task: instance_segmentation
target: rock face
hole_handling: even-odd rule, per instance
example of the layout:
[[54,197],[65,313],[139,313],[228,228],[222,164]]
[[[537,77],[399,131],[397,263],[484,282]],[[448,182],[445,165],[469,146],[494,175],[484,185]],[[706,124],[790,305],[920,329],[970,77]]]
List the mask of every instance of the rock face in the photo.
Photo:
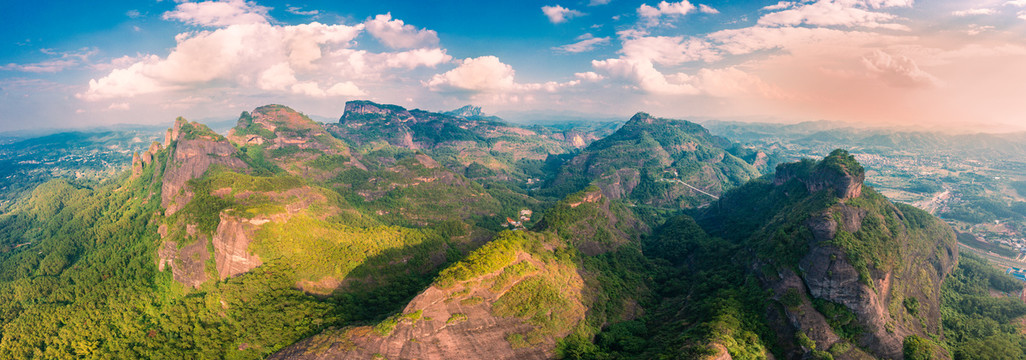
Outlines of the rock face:
[[375,115],[404,122],[415,119],[411,113],[404,108],[394,105],[379,104],[368,101],[359,100],[346,102],[344,114],[340,119],[340,123],[347,123],[357,121],[361,118],[361,115]]
[[780,185],[796,178],[804,184],[810,193],[817,192],[826,189],[832,190],[838,198],[842,200],[856,198],[861,195],[865,174],[864,169],[845,150],[836,150],[820,162],[805,161],[779,165],[775,174],[774,185]]
[[221,213],[220,222],[213,237],[212,242],[214,249],[216,268],[221,280],[236,276],[247,272],[262,264],[261,259],[256,255],[251,253],[248,248],[257,227],[271,220],[268,219],[246,219],[228,215]]
[[[200,177],[213,165],[221,165],[234,170],[242,170],[248,167],[242,160],[234,156],[237,150],[231,143],[208,130],[193,130],[201,124],[189,123],[180,117],[175,123],[171,133],[176,136],[171,140],[175,143],[169,155],[169,160],[164,170],[162,186],[162,205],[165,209],[165,216],[170,216],[186,205],[192,198],[192,192],[185,188],[188,181]],[[182,138],[182,127],[188,127],[190,134],[189,138]]]
[[[779,166],[773,183],[779,187],[794,181],[800,182],[811,193],[826,191],[838,198],[839,203],[810,216],[801,225],[809,232],[808,250],[798,262],[800,277],[788,272],[778,280],[764,280],[780,299],[786,289],[793,289],[812,298],[824,300],[850,310],[862,331],[856,340],[857,346],[837,358],[861,358],[865,355],[880,358],[902,358],[904,338],[910,335],[927,336],[940,333],[940,291],[942,281],[953,268],[957,260],[957,246],[952,232],[944,223],[914,208],[897,206],[871,190],[863,190],[864,170],[846,151],[836,150],[823,160],[818,162],[808,160]],[[843,340],[830,327],[804,313],[817,310],[811,309],[787,309],[785,313],[794,330],[803,332],[822,349],[826,349]],[[914,299],[917,305],[915,310],[906,309],[905,300]],[[790,349],[796,357],[809,350]],[[917,218],[912,223],[906,218]]]
[[[317,360],[340,359],[370,359],[379,354],[389,359],[551,359],[553,354],[541,348],[524,348],[514,349],[506,339],[507,333],[515,331],[528,331],[531,326],[513,318],[499,318],[492,316],[489,301],[473,305],[462,304],[458,301],[445,302],[451,292],[432,287],[417,296],[406,308],[403,313],[410,313],[416,309],[424,309],[420,320],[413,324],[401,322],[389,336],[380,336],[367,329],[337,330],[334,335],[322,334],[300,342],[273,355],[268,359],[302,359]],[[334,338],[342,341],[318,344],[324,338]],[[465,320],[453,321],[455,314],[465,315]],[[311,348],[321,348],[321,351],[311,351]]]
[[484,115],[482,111],[481,107],[471,105],[467,105],[460,108],[451,111],[445,112],[445,114],[457,117],[466,118],[479,117]]
[[[569,334],[574,326],[585,319],[587,295],[586,282],[575,266],[551,260],[555,250],[566,246],[556,238],[507,232],[500,246],[480,248],[477,252],[485,251],[498,259],[506,259],[497,270],[459,280],[437,282],[414,298],[393,320],[394,327],[362,327],[331,330],[295,344],[273,355],[270,359],[367,359],[381,356],[391,359],[553,359],[556,340]],[[526,299],[535,296],[546,299],[555,305],[541,307]],[[511,250],[519,241],[528,241],[520,250]],[[501,315],[512,310],[514,314]]]
[[206,245],[208,241],[205,236],[201,236],[197,239],[194,239],[190,244],[180,247],[176,241],[165,241],[163,245],[158,251],[158,270],[163,272],[166,267],[170,267],[174,280],[187,287],[197,288],[206,280],[205,267],[205,262],[210,256],[207,250]]
[[[875,264],[870,266],[869,279],[864,279],[847,253],[833,244],[840,231],[857,233],[868,216],[877,216],[841,203],[824,215],[811,218],[805,223],[813,234],[809,252],[800,260],[799,267],[810,295],[842,305],[853,312],[865,331],[858,343],[880,358],[901,358],[904,337],[915,334],[923,337],[927,333],[940,333],[940,312],[939,307],[941,283],[957,262],[957,247],[952,239],[943,238],[933,239],[932,243],[916,244],[905,235],[897,234],[889,241],[906,241],[911,243],[902,246],[910,252],[902,254],[901,259],[916,259],[914,264],[903,260],[896,264]],[[911,314],[916,320],[909,321],[908,311],[902,304],[902,300],[915,297],[920,305],[916,314]]]

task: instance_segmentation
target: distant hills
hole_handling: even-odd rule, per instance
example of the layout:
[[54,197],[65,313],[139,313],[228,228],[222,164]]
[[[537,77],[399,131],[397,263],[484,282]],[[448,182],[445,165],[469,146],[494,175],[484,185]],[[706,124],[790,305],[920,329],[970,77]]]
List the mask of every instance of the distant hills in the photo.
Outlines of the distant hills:
[[1011,321],[1026,315],[1021,285],[972,256],[960,256],[952,228],[927,212],[890,201],[864,182],[868,171],[849,152],[836,148],[820,159],[776,162],[772,150],[735,142],[693,122],[638,113],[619,127],[596,123],[580,126],[526,126],[484,115],[474,106],[441,113],[365,101],[350,101],[337,122],[321,123],[285,105],[265,105],[243,113],[223,135],[204,124],[178,117],[159,137],[142,142],[124,172],[96,181],[57,179],[40,184],[0,216],[0,353],[12,357],[307,359],[363,358],[628,359],[782,359],[967,359],[983,350],[999,359],[1024,353],[1026,339]]

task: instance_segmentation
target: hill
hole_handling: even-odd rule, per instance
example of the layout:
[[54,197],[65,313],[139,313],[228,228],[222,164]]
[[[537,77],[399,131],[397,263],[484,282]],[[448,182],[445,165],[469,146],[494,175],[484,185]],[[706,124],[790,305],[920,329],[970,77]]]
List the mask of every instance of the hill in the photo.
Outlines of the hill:
[[[550,181],[548,187],[534,190],[514,187],[510,181],[466,176],[461,164],[438,159],[459,146],[445,140],[419,149],[368,134],[335,131],[286,106],[268,105],[243,114],[225,137],[198,123],[178,118],[160,141],[133,155],[131,169],[104,181],[55,180],[42,184],[0,216],[0,354],[14,358],[458,358],[623,358],[754,359],[979,358],[980,354],[1006,359],[1025,352],[1026,340],[1013,322],[1026,314],[1026,306],[1018,298],[1023,286],[975,257],[959,257],[954,233],[943,221],[910,206],[893,203],[864,182],[868,171],[843,149],[822,158],[778,165],[774,174],[760,177],[752,165],[731,154],[737,147],[690,122],[637,115],[622,128],[576,153],[553,154],[534,169]],[[413,139],[417,122],[469,127],[468,119],[358,101],[364,127],[406,129]]]
[[731,145],[729,141],[712,135],[700,125],[686,121],[653,117],[639,112],[612,135],[592,143],[563,167],[547,186],[549,190],[557,194],[576,191],[592,183],[598,185],[606,196],[615,199],[628,199],[635,203],[665,208],[695,207],[713,200],[725,191],[760,175],[754,167],[726,151]]

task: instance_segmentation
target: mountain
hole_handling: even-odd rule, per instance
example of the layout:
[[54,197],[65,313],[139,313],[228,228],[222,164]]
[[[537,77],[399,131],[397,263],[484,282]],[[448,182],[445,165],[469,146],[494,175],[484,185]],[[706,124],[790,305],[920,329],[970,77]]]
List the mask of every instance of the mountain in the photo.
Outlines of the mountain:
[[526,128],[504,122],[497,117],[471,116],[458,116],[454,113],[437,113],[420,110],[409,110],[396,105],[379,104],[363,100],[347,102],[345,112],[337,124],[328,125],[328,130],[357,147],[368,147],[381,143],[403,148],[421,151],[437,160],[445,167],[480,181],[499,181],[508,186],[529,188],[528,180],[543,177],[539,170],[549,156],[573,152],[593,141],[595,137],[578,129],[567,129],[563,130],[541,127]]
[[[953,231],[942,221],[910,206],[892,203],[862,183],[865,170],[846,152],[838,149],[819,162],[807,161],[780,165],[772,182],[753,182],[729,193],[699,216],[697,221],[712,234],[756,251],[747,263],[760,287],[770,291],[777,305],[767,310],[768,326],[779,334],[790,334],[814,342],[813,347],[794,341],[791,335],[781,335],[781,348],[785,353],[798,354],[830,349],[844,357],[858,358],[867,354],[879,358],[901,358],[906,337],[934,338],[941,335],[940,289],[942,281],[955,267],[958,251]],[[940,357],[949,357],[937,346],[933,351]]]
[[712,135],[700,125],[686,121],[653,117],[644,113],[638,113],[613,134],[591,144],[566,164],[547,186],[557,193],[579,189],[592,183],[598,185],[606,196],[615,199],[629,199],[640,204],[669,208],[694,207],[712,201],[725,191],[760,175],[754,167],[726,151],[731,145],[728,140]]
[[551,358],[566,349],[565,337],[584,339],[591,337],[607,324],[635,319],[639,314],[638,302],[649,291],[644,281],[624,273],[626,262],[640,270],[644,263],[639,246],[640,234],[648,230],[622,204],[604,197],[595,187],[562,200],[544,215],[544,220],[530,231],[504,231],[459,262],[441,271],[430,287],[419,294],[399,313],[373,326],[334,328],[289,347],[271,357],[275,359],[317,359],[386,357],[391,358],[457,358],[544,359]]
[[[503,140],[538,144],[556,140],[543,132],[523,133],[525,128],[360,101],[351,103],[342,124],[322,124],[285,105],[267,105],[243,113],[225,137],[199,123],[177,118],[160,141],[132,154],[129,169],[101,181],[58,179],[41,184],[0,216],[0,358],[409,358],[761,359],[978,358],[1011,358],[1026,351],[1026,339],[1015,324],[1026,312],[1021,283],[970,255],[959,255],[954,233],[943,221],[910,206],[893,203],[864,182],[868,172],[844,149],[822,158],[778,165],[772,175],[759,176],[753,165],[732,154],[739,148],[696,124],[639,114],[604,139],[532,162],[512,162]],[[457,160],[487,149],[487,155],[518,166],[520,176],[537,176],[547,183],[526,189],[500,176],[467,176],[470,167]],[[475,137],[473,143],[447,140],[459,133]],[[489,140],[489,131],[512,134]]]

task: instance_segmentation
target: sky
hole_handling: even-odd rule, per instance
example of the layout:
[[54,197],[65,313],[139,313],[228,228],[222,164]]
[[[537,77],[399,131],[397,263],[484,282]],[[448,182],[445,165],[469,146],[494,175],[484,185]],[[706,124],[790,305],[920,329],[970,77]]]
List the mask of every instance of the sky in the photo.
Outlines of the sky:
[[546,1],[241,1],[53,1],[38,2],[0,1],[0,131],[89,127],[119,124],[168,124],[179,115],[193,120],[236,119],[241,112],[272,103],[287,105],[310,115],[338,119],[346,101],[360,99],[437,111],[473,104],[492,114],[572,112],[625,118],[640,110],[663,117],[785,122],[828,120],[871,126],[899,126],[940,130],[997,132],[1026,130],[1026,0],[947,1],[883,0],[701,1],[556,0]]

